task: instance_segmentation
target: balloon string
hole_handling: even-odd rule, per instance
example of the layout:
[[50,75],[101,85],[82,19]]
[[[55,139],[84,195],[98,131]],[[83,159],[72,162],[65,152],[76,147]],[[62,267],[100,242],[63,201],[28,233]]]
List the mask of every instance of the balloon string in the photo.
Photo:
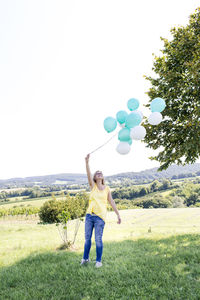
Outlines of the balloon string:
[[104,146],[108,143],[110,142],[108,141],[111,141],[118,133],[119,132],[116,133],[108,140],[103,144],[88,154],[91,154],[95,152]]

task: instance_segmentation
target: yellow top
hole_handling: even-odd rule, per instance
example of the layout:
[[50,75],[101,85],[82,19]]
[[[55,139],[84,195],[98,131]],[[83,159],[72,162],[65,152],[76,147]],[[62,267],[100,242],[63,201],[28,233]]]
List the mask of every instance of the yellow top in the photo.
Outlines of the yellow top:
[[90,214],[94,213],[105,221],[106,217],[107,209],[107,205],[108,193],[110,190],[111,189],[107,186],[103,189],[105,190],[99,190],[96,184],[95,183],[91,191],[89,199],[89,206],[87,210],[87,213]]

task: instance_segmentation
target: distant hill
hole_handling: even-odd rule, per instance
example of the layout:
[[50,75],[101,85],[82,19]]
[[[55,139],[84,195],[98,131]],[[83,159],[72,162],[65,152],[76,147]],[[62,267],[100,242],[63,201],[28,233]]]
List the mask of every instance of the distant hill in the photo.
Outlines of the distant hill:
[[[157,168],[148,169],[143,171],[137,172],[132,172],[122,173],[105,177],[110,182],[118,180],[122,181],[126,179],[126,178],[134,181],[138,183],[146,181],[151,181],[156,179],[161,180],[165,178],[171,179],[193,177],[200,175],[200,163],[190,164],[191,165],[182,166],[172,165],[166,170],[159,172],[158,173]],[[86,174],[68,173],[61,173],[63,174],[58,174],[42,176],[38,176],[21,178],[13,178],[4,180],[0,180],[0,188],[10,187],[35,186],[35,185],[42,186],[46,186],[58,184],[59,185],[78,185],[87,184],[87,178]]]
[[13,178],[4,180],[0,180],[0,188],[7,186],[13,187],[30,186],[38,185],[39,186],[45,186],[59,184],[68,185],[79,184],[83,184],[87,183],[87,178],[86,174],[68,173],[63,173],[61,174],[57,174],[41,176],[37,176],[21,178]]
[[114,175],[107,177],[107,179],[114,180],[122,180],[126,178],[129,179],[134,180],[137,182],[139,182],[147,180],[156,180],[154,179],[160,180],[165,178],[169,179],[173,179],[191,177],[199,176],[200,174],[200,163],[196,163],[194,164],[190,164],[185,166],[171,165],[167,170],[159,171],[158,172],[158,168],[153,168],[138,172],[132,172],[122,173]]

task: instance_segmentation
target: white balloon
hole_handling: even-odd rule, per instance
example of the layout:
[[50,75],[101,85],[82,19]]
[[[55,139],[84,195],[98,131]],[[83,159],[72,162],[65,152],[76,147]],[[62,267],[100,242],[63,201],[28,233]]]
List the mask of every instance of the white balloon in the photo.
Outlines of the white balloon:
[[140,126],[135,126],[135,127],[131,129],[130,136],[132,139],[136,140],[140,140],[144,138],[146,134],[146,130],[143,126],[139,125]]
[[151,113],[151,114],[148,119],[148,122],[152,125],[157,125],[162,122],[162,114],[159,112],[155,112]]
[[120,142],[116,148],[116,151],[120,154],[124,155],[129,153],[131,149],[131,148],[128,142]]

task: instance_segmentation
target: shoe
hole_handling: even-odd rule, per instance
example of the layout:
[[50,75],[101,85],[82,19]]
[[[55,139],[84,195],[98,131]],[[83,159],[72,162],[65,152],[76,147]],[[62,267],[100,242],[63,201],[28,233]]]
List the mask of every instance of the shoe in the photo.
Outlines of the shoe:
[[98,268],[102,267],[102,263],[97,261],[95,265],[96,268]]
[[91,261],[88,259],[82,259],[81,261],[81,265],[83,265],[89,263]]

